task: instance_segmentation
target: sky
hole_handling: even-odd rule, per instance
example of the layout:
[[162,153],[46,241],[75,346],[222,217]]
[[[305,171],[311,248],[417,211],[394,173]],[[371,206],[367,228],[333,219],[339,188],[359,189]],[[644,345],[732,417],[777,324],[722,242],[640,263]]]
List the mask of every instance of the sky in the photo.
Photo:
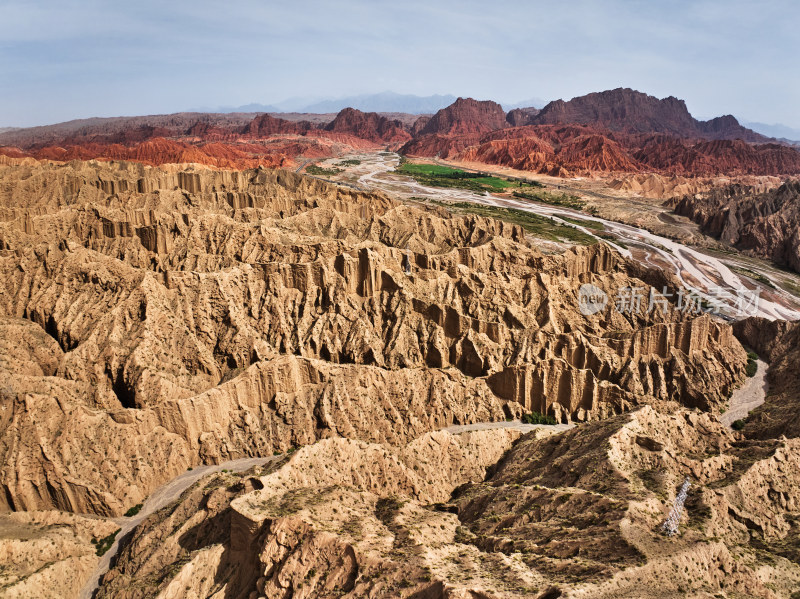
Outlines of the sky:
[[0,0],[0,126],[29,126],[89,117],[172,113],[196,107],[278,103],[290,97],[329,98],[386,91],[421,95],[449,94],[514,103],[528,98],[565,99],[595,91],[627,86],[660,97],[675,96],[685,100],[690,111],[700,119],[731,113],[743,120],[785,124],[800,129],[800,35],[800,2],[785,0],[755,2],[738,0],[472,1],[363,0],[294,1],[246,0],[135,0]]

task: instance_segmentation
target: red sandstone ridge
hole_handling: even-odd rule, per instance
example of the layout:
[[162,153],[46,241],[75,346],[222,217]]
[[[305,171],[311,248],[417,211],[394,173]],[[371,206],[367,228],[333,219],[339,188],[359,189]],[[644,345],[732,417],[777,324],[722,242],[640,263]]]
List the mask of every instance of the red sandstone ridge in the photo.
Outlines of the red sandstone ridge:
[[421,136],[434,134],[445,135],[467,135],[484,134],[508,126],[505,113],[498,103],[491,101],[479,101],[469,98],[458,98],[454,103],[447,107],[438,111],[425,125],[420,132]]
[[449,138],[437,137],[435,145],[430,138],[415,141],[405,147],[424,156],[438,156],[473,162],[480,162],[546,174],[563,175],[576,172],[634,172],[645,171],[692,176],[739,175],[783,175],[800,173],[800,152],[790,147],[777,144],[749,144],[739,140],[692,141],[665,135],[631,135],[583,126],[567,125],[563,126],[531,126],[502,129],[471,141],[458,137]]
[[[701,122],[691,117],[684,102],[672,97],[660,99],[628,89],[617,89],[548,104],[544,109],[526,108],[512,110],[506,115],[498,103],[462,98],[431,116],[418,117],[367,113],[348,107],[331,119],[331,115],[287,115],[284,119],[269,115],[183,113],[168,115],[90,119],[0,133],[0,143],[21,150],[22,156],[62,160],[77,158],[141,160],[150,164],[186,161],[242,169],[261,163],[290,166],[296,156],[317,158],[389,146],[411,156],[453,158],[563,176],[573,173],[646,171],[690,176],[741,175],[792,175],[800,173],[800,152],[795,148],[773,142],[741,126],[732,115]],[[7,148],[4,155],[15,153]]]
[[199,140],[214,141],[222,141],[234,139],[237,135],[234,131],[214,125],[208,122],[197,121],[186,131],[186,135]]
[[481,162],[551,175],[566,176],[575,171],[634,172],[641,170],[641,165],[616,141],[585,127],[524,127],[507,129],[484,136],[479,143],[464,150],[458,155],[459,159],[472,162]]
[[278,134],[301,134],[315,128],[309,121],[290,121],[274,117],[269,114],[264,114],[255,118],[244,128],[244,135],[255,137],[267,137]]
[[493,132],[508,126],[505,113],[500,105],[491,101],[479,101],[469,98],[458,98],[452,105],[438,111],[432,118],[422,117],[414,126],[415,138],[400,149],[402,153],[417,156],[439,156],[445,158],[452,157],[462,150],[479,142],[482,135]]
[[539,110],[533,107],[527,108],[519,108],[513,109],[506,114],[506,119],[509,124],[514,127],[529,125],[533,123],[533,119],[539,112]]
[[190,144],[179,141],[161,138],[156,138],[131,146],[124,146],[120,144],[89,144],[66,146],[49,146],[33,151],[22,153],[14,148],[0,148],[0,154],[16,157],[31,157],[41,160],[67,161],[96,159],[133,161],[155,166],[164,164],[181,163],[193,163],[226,168],[254,168],[260,165],[270,167],[285,166],[290,163],[290,157],[284,154],[277,148],[257,154],[246,151],[247,146],[238,147],[225,143]]
[[800,173],[800,152],[790,147],[774,143],[760,144],[749,144],[739,140],[721,140],[705,141],[693,144],[665,136],[654,136],[645,140],[632,154],[646,169],[659,172],[707,176],[720,174],[737,175],[787,175]]
[[619,143],[600,134],[595,134],[572,139],[561,147],[559,157],[564,164],[590,171],[614,172],[616,171],[633,172],[641,169],[636,162],[622,147]]
[[690,114],[684,101],[671,96],[662,100],[631,89],[619,88],[574,98],[568,101],[558,100],[549,103],[531,120],[529,124],[577,124],[602,126],[612,131],[628,133],[664,133],[686,138],[729,139],[740,139],[750,142],[763,142],[769,139],[741,126],[733,116],[728,115],[708,121],[698,121]]
[[353,108],[346,108],[339,112],[334,120],[325,127],[326,131],[350,134],[359,138],[375,142],[405,142],[411,139],[411,135],[404,129],[401,120],[392,120],[373,112],[366,113]]

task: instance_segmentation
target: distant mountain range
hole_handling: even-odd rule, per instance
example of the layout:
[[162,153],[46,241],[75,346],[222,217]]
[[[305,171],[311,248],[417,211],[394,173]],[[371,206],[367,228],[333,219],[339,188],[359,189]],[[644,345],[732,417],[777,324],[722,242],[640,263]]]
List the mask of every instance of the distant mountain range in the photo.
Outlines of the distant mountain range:
[[266,105],[258,103],[251,103],[246,105],[236,106],[219,106],[215,107],[203,106],[193,108],[185,112],[196,113],[224,114],[237,113],[271,113],[284,112],[281,108],[274,105]]
[[504,110],[508,112],[515,109],[528,108],[535,108],[540,109],[545,106],[548,102],[538,97],[534,97],[514,103],[501,103]]
[[[194,162],[224,167],[293,166],[295,158],[335,155],[352,150],[380,147],[389,148],[411,156],[448,158],[468,162],[478,162],[563,177],[595,172],[655,172],[689,176],[744,175],[779,175],[800,173],[800,150],[788,144],[776,145],[775,140],[742,126],[731,114],[707,120],[694,119],[684,102],[676,97],[657,98],[625,87],[562,100],[555,100],[540,109],[534,107],[518,108],[506,112],[498,102],[461,97],[430,115],[408,114],[448,101],[448,96],[417,97],[390,93],[352,97],[306,105],[299,109],[314,112],[286,114],[242,112],[263,106],[255,104],[234,109],[240,112],[211,114],[189,113],[82,120],[0,133],[0,145],[10,146],[1,152],[13,158],[29,157],[63,161],[97,158],[140,161],[154,164]],[[250,143],[270,138],[268,146]],[[333,112],[338,105],[350,105],[337,113]]]
[[420,96],[408,94],[400,94],[393,92],[387,91],[382,93],[361,95],[341,98],[332,100],[325,100],[296,109],[295,112],[305,112],[318,113],[337,112],[345,108],[350,107],[366,112],[394,112],[416,114],[433,113],[453,103],[456,99],[454,95],[442,95]]
[[417,114],[431,114],[453,103],[457,98],[452,95],[442,95],[420,96],[409,94],[403,94],[387,91],[382,93],[360,95],[328,99],[292,98],[269,105],[254,103],[235,107],[227,106],[212,108],[205,107],[192,111],[203,112],[232,113],[236,112],[301,113],[337,113],[343,109],[350,107],[366,112],[400,113]]
[[789,141],[796,143],[800,143],[800,129],[793,128],[782,124],[767,124],[756,122],[743,122],[742,124],[751,129],[766,136]]

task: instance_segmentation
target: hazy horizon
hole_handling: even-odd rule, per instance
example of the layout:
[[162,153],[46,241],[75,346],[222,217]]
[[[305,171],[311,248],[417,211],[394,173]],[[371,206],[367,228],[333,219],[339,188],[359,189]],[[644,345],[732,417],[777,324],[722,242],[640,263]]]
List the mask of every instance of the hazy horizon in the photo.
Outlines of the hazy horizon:
[[245,0],[223,8],[210,1],[158,3],[148,0],[134,4],[115,5],[96,0],[69,0],[53,5],[40,1],[0,0],[3,20],[0,24],[0,76],[6,83],[0,102],[0,127],[36,126],[82,118],[166,114],[203,106],[276,105],[294,96],[322,100],[388,91],[421,96],[440,94],[495,100],[507,106],[528,98],[563,99],[624,86],[661,98],[673,95],[684,100],[693,116],[703,120],[730,113],[742,120],[800,128],[797,40],[793,30],[800,7],[784,0],[752,5],[746,2],[678,1],[666,6],[632,0],[615,0],[602,4],[587,1],[573,2],[567,8],[546,3],[498,2],[487,12],[485,4],[469,0],[431,5],[414,0],[400,4],[347,0],[334,4],[315,1],[291,5]]

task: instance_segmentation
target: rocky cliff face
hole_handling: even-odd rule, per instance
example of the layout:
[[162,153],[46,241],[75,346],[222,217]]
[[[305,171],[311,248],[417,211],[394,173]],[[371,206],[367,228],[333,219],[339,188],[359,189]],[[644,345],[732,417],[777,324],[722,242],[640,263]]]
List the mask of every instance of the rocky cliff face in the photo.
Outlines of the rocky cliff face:
[[514,127],[529,125],[533,123],[533,118],[540,112],[538,108],[529,107],[527,108],[518,108],[510,110],[507,114],[506,119],[509,124]]
[[578,173],[635,173],[642,172],[668,175],[716,177],[724,174],[730,176],[774,176],[800,172],[800,152],[790,147],[774,144],[748,144],[740,140],[692,141],[665,135],[632,135],[584,126],[566,125],[540,125],[510,128],[480,136],[431,136],[419,138],[406,145],[403,150],[413,155],[433,156],[491,164],[546,174],[565,176]]
[[722,174],[735,175],[782,175],[800,172],[800,152],[791,147],[774,144],[748,144],[740,140],[723,140],[690,144],[677,139],[663,136],[657,136],[640,140],[632,154],[647,170],[680,174],[710,176]]
[[414,139],[404,145],[400,150],[405,155],[453,157],[460,151],[478,142],[482,135],[508,126],[505,113],[499,104],[489,101],[479,101],[469,98],[459,98],[456,102],[438,112],[430,118],[420,119],[414,127]]
[[97,541],[115,533],[120,527],[112,521],[62,512],[50,511],[8,513],[0,515],[0,590],[5,599],[24,599],[34,597],[77,597],[83,584],[99,561],[96,545]]
[[690,319],[672,307],[648,315],[623,315],[610,307],[592,318],[580,315],[578,288],[589,281],[613,292],[625,286],[677,285],[659,273],[628,262],[602,244],[553,256],[542,256],[517,227],[489,219],[411,208],[381,195],[363,194],[283,171],[225,171],[77,162],[62,166],[28,165],[0,168],[0,324],[0,392],[5,410],[0,425],[0,506],[12,510],[52,508],[115,515],[142,501],[154,488],[193,465],[246,456],[266,455],[333,436],[383,443],[401,443],[450,424],[502,420],[528,410],[541,410],[564,422],[603,419],[647,403],[671,402],[716,411],[744,375],[745,354],[727,326],[704,318]]
[[740,249],[771,260],[777,264],[800,272],[800,182],[790,180],[776,188],[764,192],[744,184],[712,189],[705,193],[685,196],[671,200],[671,204],[677,214],[687,216],[699,224],[704,231]]
[[31,157],[41,160],[66,162],[74,160],[117,160],[134,161],[148,165],[175,164],[188,164],[193,163],[224,168],[254,168],[258,166],[277,167],[290,164],[291,153],[286,146],[261,147],[257,148],[241,144],[233,145],[214,142],[198,144],[163,138],[156,138],[128,146],[117,144],[108,145],[100,144],[88,144],[63,146],[48,146],[35,151],[23,152],[0,148],[0,153],[12,156]]

